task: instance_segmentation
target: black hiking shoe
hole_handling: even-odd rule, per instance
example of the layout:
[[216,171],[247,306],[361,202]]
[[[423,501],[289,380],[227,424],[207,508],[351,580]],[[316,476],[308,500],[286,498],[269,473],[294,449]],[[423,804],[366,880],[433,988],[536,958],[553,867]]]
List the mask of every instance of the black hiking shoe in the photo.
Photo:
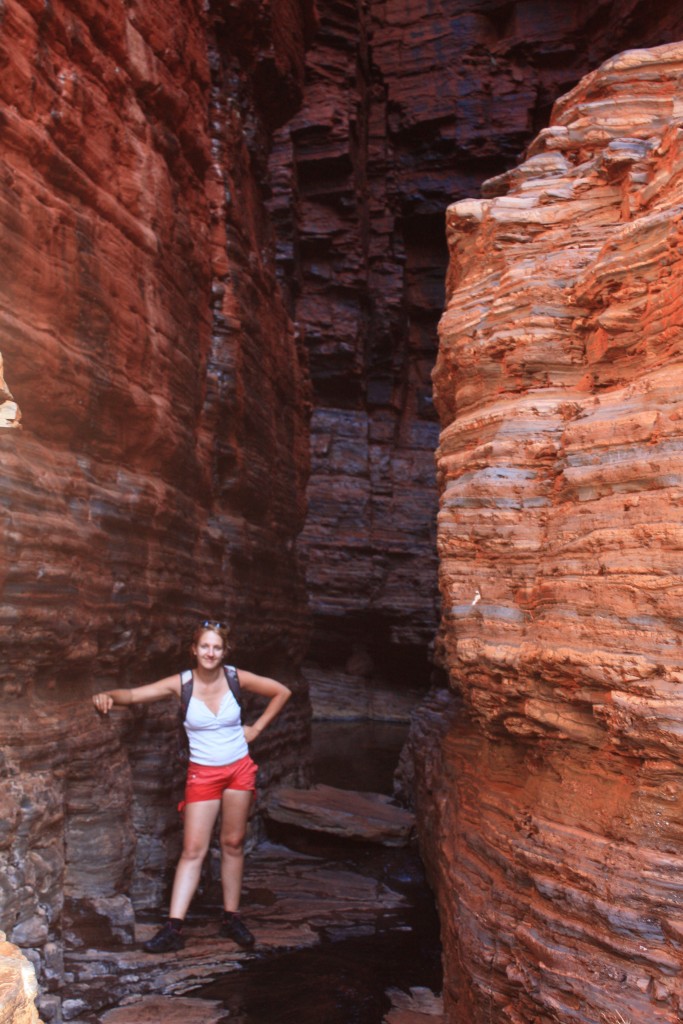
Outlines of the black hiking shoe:
[[153,953],[164,953],[179,950],[183,948],[185,944],[183,936],[169,921],[161,928],[153,938],[143,944],[143,949],[148,952]]
[[221,920],[219,933],[222,938],[229,938],[242,947],[249,948],[255,944],[255,938],[242,919],[237,913],[224,911]]

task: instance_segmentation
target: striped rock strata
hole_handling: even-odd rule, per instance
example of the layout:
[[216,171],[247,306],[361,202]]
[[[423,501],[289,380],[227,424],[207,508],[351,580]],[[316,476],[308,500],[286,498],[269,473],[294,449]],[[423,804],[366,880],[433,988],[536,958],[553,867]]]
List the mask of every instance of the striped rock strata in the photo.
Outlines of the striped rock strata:
[[[298,668],[307,640],[307,611],[295,542],[303,521],[308,456],[307,387],[293,327],[278,291],[259,175],[270,128],[294,109],[302,65],[308,3],[259,5],[259,32],[232,5],[146,0],[8,0],[0,5],[0,231],[5,269],[0,286],[0,346],[24,430],[0,430],[0,641],[3,653],[0,675],[0,928],[37,963],[43,1016],[59,1020],[64,946],[81,946],[99,929],[116,941],[131,941],[135,906],[161,907],[180,827],[172,795],[176,762],[174,709],[154,708],[139,718],[125,710],[101,722],[89,702],[94,690],[144,682],[183,668],[193,627],[208,614],[231,624],[235,664],[287,679],[296,695],[260,748],[265,777],[298,778],[307,750],[309,708]],[[279,109],[266,112],[255,79],[267,74]]]
[[448,210],[449,278],[434,385],[443,428],[437,457],[441,492],[438,538],[444,606],[442,657],[466,710],[449,724],[427,711],[421,730],[441,721],[441,745],[420,767],[424,845],[441,904],[445,950],[447,1019],[514,1024],[586,1024],[623,1017],[634,1024],[678,1021],[683,1007],[683,574],[683,476],[683,44],[625,53],[605,63],[556,104],[550,127],[539,134],[522,165],[485,185],[483,198],[459,201]]
[[603,0],[589,4],[519,0],[372,0],[317,0],[319,27],[306,58],[307,71],[300,111],[275,134],[271,153],[272,207],[278,238],[278,266],[284,290],[308,353],[314,396],[308,512],[302,539],[314,626],[306,673],[315,694],[320,673],[338,692],[337,704],[344,704],[348,684],[371,691],[379,714],[386,686],[411,688],[430,676],[429,653],[438,622],[435,543],[436,493],[433,460],[438,434],[429,377],[436,357],[436,327],[443,308],[447,258],[442,214],[450,201],[477,193],[482,181],[513,166],[537,130],[547,122],[553,102],[608,56],[633,46],[649,47],[683,38],[683,11],[678,0]]

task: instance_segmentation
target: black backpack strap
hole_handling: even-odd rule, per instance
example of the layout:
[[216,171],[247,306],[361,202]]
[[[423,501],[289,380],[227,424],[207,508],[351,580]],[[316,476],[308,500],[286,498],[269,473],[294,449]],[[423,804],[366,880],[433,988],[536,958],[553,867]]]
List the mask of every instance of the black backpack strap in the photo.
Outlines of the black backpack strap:
[[242,708],[241,686],[240,685],[238,671],[234,666],[224,665],[224,670],[229,688],[235,698],[239,707]]
[[192,696],[193,688],[193,674],[191,670],[185,670],[180,673],[180,680],[181,684],[180,693],[179,719],[182,724],[185,720],[190,700]]
[[179,675],[181,685],[180,688],[180,697],[178,711],[178,750],[180,763],[186,767],[189,757],[189,743],[184,723],[193,689],[193,674],[191,670],[184,670]]

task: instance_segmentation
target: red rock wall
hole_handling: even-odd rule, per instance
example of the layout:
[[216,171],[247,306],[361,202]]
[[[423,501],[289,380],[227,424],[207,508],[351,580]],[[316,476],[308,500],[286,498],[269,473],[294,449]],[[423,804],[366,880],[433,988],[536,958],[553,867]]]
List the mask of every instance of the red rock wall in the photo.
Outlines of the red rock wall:
[[[411,682],[426,675],[426,652],[436,624],[433,449],[437,430],[428,386],[446,262],[441,220],[446,201],[475,191],[481,179],[508,167],[557,94],[613,48],[635,41],[658,42],[683,32],[676,3],[602,3],[568,13],[567,4],[493,3],[474,11],[453,0],[425,8],[396,1],[348,6],[320,0],[318,34],[305,68],[303,51],[315,28],[312,5],[285,0],[209,3],[8,0],[0,6],[0,225],[5,269],[0,277],[0,349],[25,430],[1,430],[0,633],[3,648],[0,800],[13,827],[0,830],[0,923],[43,956],[41,985],[59,983],[62,930],[76,943],[104,921],[118,939],[130,935],[132,904],[159,902],[163,867],[172,859],[171,780],[150,754],[151,743],[173,757],[172,713],[100,723],[90,713],[87,696],[94,687],[150,679],[179,665],[192,624],[208,612],[232,623],[238,662],[286,676],[299,695],[262,751],[266,773],[297,772],[308,726],[305,693],[296,676],[309,633],[295,542],[304,518],[309,393],[301,364],[308,358],[314,380],[313,477],[305,542],[316,631],[313,661],[329,677]],[[284,299],[275,284],[275,241]]]
[[[20,946],[41,950],[43,992],[60,983],[61,941],[82,942],[98,919],[118,938],[131,938],[132,905],[159,906],[179,829],[172,804],[173,709],[99,722],[88,700],[96,688],[145,682],[182,666],[195,623],[208,614],[231,623],[237,664],[278,675],[292,684],[298,695],[260,747],[265,782],[279,774],[298,776],[307,746],[309,705],[297,671],[309,636],[305,595],[294,541],[302,526],[308,461],[308,390],[293,327],[275,280],[271,237],[262,194],[268,132],[297,105],[311,12],[306,3],[242,4],[239,25],[225,26],[220,8],[201,3],[7,0],[0,11],[0,226],[4,268],[0,281],[0,343],[6,377],[23,414],[23,430],[1,430],[0,628],[3,702],[0,718],[0,797],[5,825],[0,832],[0,925]],[[267,110],[255,80],[266,72],[281,94],[276,109]]]
[[443,734],[419,771],[425,851],[442,906],[448,1019],[526,1024],[624,1019],[634,1024],[678,1021],[683,1007],[681,902],[683,869],[680,655],[681,533],[676,510],[681,499],[681,376],[683,372],[683,111],[680,98],[683,45],[628,52],[605,63],[558,103],[550,127],[540,133],[521,166],[484,185],[484,198],[458,201],[448,210],[449,279],[434,390],[443,426],[438,454],[440,579],[444,606],[442,658],[467,710],[449,726],[423,721],[424,736]]
[[[243,96],[230,96],[231,55],[215,59],[214,82],[210,80],[206,24],[198,9],[155,13],[143,5],[66,9],[54,4],[44,17],[27,4],[7,4],[4,36],[14,42],[3,78],[3,231],[13,272],[4,279],[1,311],[5,367],[24,414],[25,434],[3,438],[13,487],[11,516],[31,509],[31,492],[50,495],[20,536],[8,532],[7,585],[23,626],[19,635],[9,611],[1,625],[11,688],[68,691],[91,679],[94,666],[115,676],[143,677],[175,659],[188,622],[206,610],[235,623],[237,645],[267,652],[286,643],[293,661],[302,648],[301,597],[290,544],[302,524],[307,435],[305,393],[291,324],[276,294],[259,188],[243,122],[255,118]],[[265,575],[269,581],[268,605],[251,614]],[[77,621],[69,621],[69,597],[78,599]],[[26,629],[37,641],[26,658]],[[277,577],[288,598],[278,599]],[[60,534],[46,547],[45,533]]]
[[350,683],[421,683],[429,677],[428,652],[438,622],[434,528],[437,501],[432,452],[438,440],[430,384],[448,255],[443,240],[443,211],[453,199],[476,194],[482,181],[512,166],[536,130],[546,124],[553,101],[607,56],[629,45],[652,45],[683,37],[683,14],[675,0],[654,5],[640,0],[583,5],[522,0],[476,4],[445,0],[424,5],[388,0],[344,4],[336,0],[318,0],[320,26],[310,50],[301,111],[276,134],[271,161],[279,269],[292,312],[308,351],[314,392],[309,510],[303,538],[314,627],[310,656],[311,679],[338,680],[341,698]]

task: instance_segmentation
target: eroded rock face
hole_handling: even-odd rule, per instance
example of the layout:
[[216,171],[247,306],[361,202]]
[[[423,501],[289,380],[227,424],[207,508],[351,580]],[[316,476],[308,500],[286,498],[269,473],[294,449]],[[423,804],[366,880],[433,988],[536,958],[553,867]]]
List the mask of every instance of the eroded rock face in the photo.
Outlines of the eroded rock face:
[[439,740],[437,753],[422,762],[418,786],[436,793],[423,820],[426,852],[440,896],[446,955],[446,1007],[453,1020],[529,1022],[606,1020],[618,1012],[634,1024],[679,1020],[683,995],[681,982],[683,845],[679,609],[681,532],[676,518],[680,500],[683,253],[683,109],[680,98],[683,44],[618,55],[589,76],[557,104],[550,127],[539,134],[522,165],[485,185],[483,199],[458,201],[448,211],[450,270],[434,389],[443,427],[438,455],[440,485],[439,547],[444,608],[443,659],[467,709]]
[[[291,323],[282,307],[269,263],[268,232],[251,166],[244,121],[255,112],[224,97],[232,56],[212,57],[209,25],[198,9],[165,5],[162,15],[144,4],[86,5],[81,13],[55,3],[44,17],[27,2],[5,5],[4,34],[14,41],[1,82],[4,117],[2,225],[16,272],[3,289],[3,351],[28,430],[5,442],[6,501],[4,583],[11,606],[2,625],[9,692],[24,692],[29,682],[42,692],[74,693],[98,672],[100,681],[148,678],[177,659],[193,615],[214,614],[234,624],[236,648],[258,649],[264,664],[276,648],[294,662],[305,642],[300,612],[302,597],[292,542],[302,522],[307,458],[306,393]],[[11,629],[19,613],[23,632]]]
[[603,0],[594,5],[499,0],[483,3],[443,0],[427,5],[399,0],[318,0],[320,26],[309,52],[301,111],[276,133],[271,159],[273,194],[271,203],[278,234],[278,265],[291,308],[308,351],[315,394],[309,510],[303,538],[314,627],[311,649],[312,681],[320,669],[343,697],[347,679],[374,687],[427,684],[429,652],[438,620],[433,523],[437,504],[432,455],[438,436],[430,388],[447,261],[442,213],[454,199],[476,194],[482,181],[511,167],[537,130],[546,124],[553,101],[605,58],[630,46],[651,46],[683,37],[683,14],[677,1]]
[[[347,706],[377,677],[390,686],[422,675],[435,622],[432,450],[437,432],[428,388],[436,319],[442,304],[442,206],[508,165],[554,97],[600,56],[629,38],[669,38],[682,17],[674,0],[601,4],[581,15],[525,2],[490,4],[474,14],[452,0],[435,9],[402,2],[344,5],[321,0],[318,42],[304,75],[304,48],[313,28],[312,4],[290,0],[236,3],[6,0],[0,7],[0,221],[5,267],[0,293],[0,345],[26,430],[1,431],[0,560],[3,709],[0,730],[3,869],[3,923],[41,956],[41,987],[59,984],[63,933],[76,946],[105,921],[114,940],[130,938],[133,905],[157,904],[178,836],[173,807],[174,720],[170,708],[99,722],[87,699],[93,688],[153,679],[182,665],[192,625],[209,613],[233,625],[235,662],[285,677],[297,694],[261,749],[265,781],[298,775],[307,738],[306,695],[297,672],[309,635],[295,542],[304,518],[309,393],[299,358],[305,343],[315,383],[312,510],[305,538],[316,627],[318,670],[356,687]],[[270,215],[276,219],[285,302],[276,285]]]
[[[3,241],[0,334],[6,369],[26,429],[0,431],[3,476],[0,494],[0,638],[2,643],[0,924],[14,941],[42,955],[42,991],[59,983],[62,938],[77,945],[105,923],[115,941],[131,940],[134,905],[159,906],[177,846],[174,709],[151,709],[140,718],[123,713],[104,723],[95,717],[88,696],[97,689],[145,682],[184,667],[193,627],[207,615],[231,624],[234,663],[283,678],[296,695],[260,748],[264,780],[299,777],[307,750],[308,704],[298,670],[309,631],[295,541],[303,522],[308,457],[308,390],[293,327],[276,285],[270,233],[260,191],[268,131],[296,106],[311,15],[308,3],[241,4],[241,19],[226,27],[221,5],[188,2],[8,2],[1,5],[0,150],[0,232]],[[266,113],[255,80],[267,73],[279,92],[278,109]]]

